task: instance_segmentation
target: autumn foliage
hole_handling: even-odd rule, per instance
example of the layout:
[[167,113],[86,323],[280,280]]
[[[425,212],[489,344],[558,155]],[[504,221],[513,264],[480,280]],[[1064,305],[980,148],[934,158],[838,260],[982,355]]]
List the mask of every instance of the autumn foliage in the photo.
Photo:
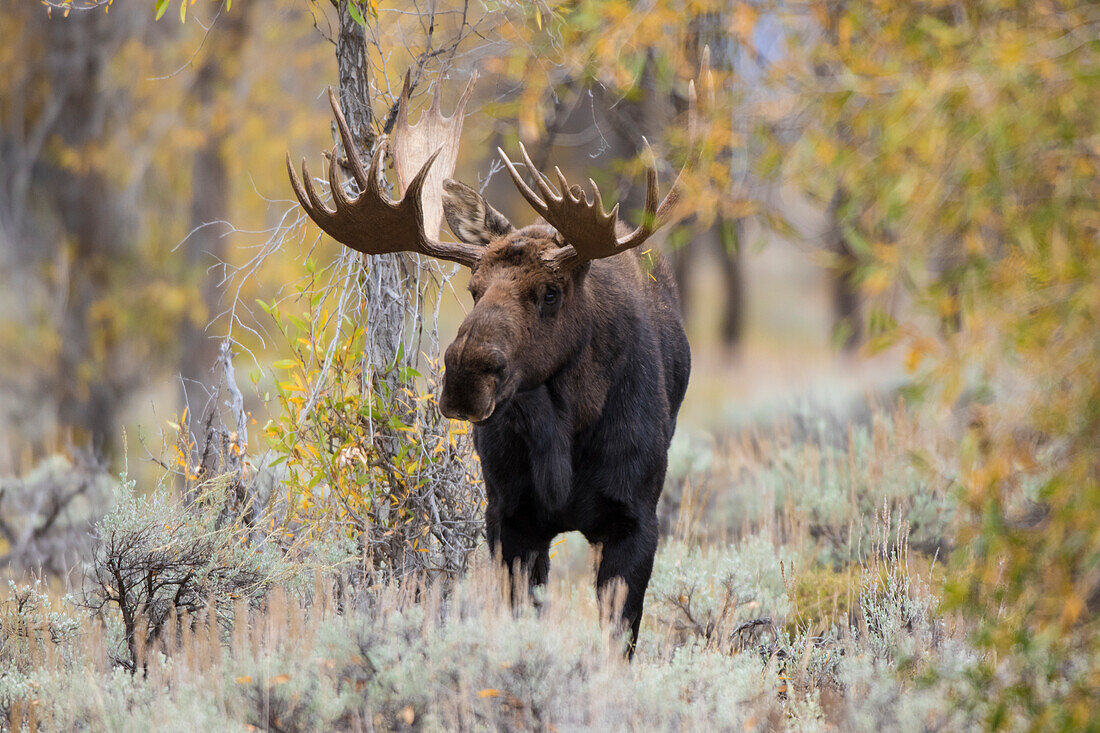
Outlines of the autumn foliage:
[[946,605],[971,619],[977,645],[990,653],[973,669],[973,689],[962,698],[985,709],[986,725],[1012,727],[1023,719],[1036,728],[1076,729],[1089,723],[1097,694],[1100,624],[1100,327],[1100,170],[1096,20],[1093,9],[1067,2],[892,3],[847,1],[797,4],[701,2],[634,4],[609,0],[531,7],[535,27],[507,69],[519,69],[519,55],[535,47],[522,69],[529,81],[519,113],[521,128],[534,135],[545,117],[536,112],[546,87],[563,94],[579,83],[595,84],[626,105],[678,92],[708,44],[715,72],[705,87],[708,104],[706,160],[694,180],[701,216],[758,211],[782,228],[782,213],[769,206],[766,185],[794,187],[827,207],[846,246],[834,261],[866,299],[867,350],[903,347],[914,394],[930,409],[947,409],[963,420],[953,478],[962,510],[946,585]]
[[[155,417],[176,432],[164,487],[142,479],[108,511],[107,476],[55,458],[0,486],[0,540],[10,564],[60,577],[79,549],[95,582],[81,597],[103,628],[58,613],[37,589],[14,589],[0,610],[9,633],[0,645],[0,716],[18,724],[45,688],[64,701],[85,683],[43,670],[63,659],[83,659],[90,679],[108,657],[135,672],[147,643],[167,655],[87,709],[56,708],[56,720],[117,722],[154,700],[157,680],[174,679],[173,705],[190,712],[191,658],[178,614],[208,615],[201,653],[217,660],[217,707],[202,707],[200,719],[253,726],[410,725],[425,720],[533,727],[649,718],[673,728],[719,719],[739,728],[834,726],[1094,730],[1100,674],[1100,22],[1094,6],[1065,0],[960,2],[659,0],[558,0],[405,4],[370,0],[150,0],[138,11],[107,0],[12,2],[0,9],[0,264],[0,409],[37,458],[58,436],[116,458],[134,403],[163,399]],[[684,175],[690,214],[662,246],[675,258],[706,231],[753,223],[762,241],[784,236],[829,270],[840,311],[832,341],[896,364],[906,383],[890,395],[890,417],[743,434],[733,427],[704,440],[680,426],[663,503],[664,535],[647,629],[658,640],[629,676],[604,654],[594,610],[560,605],[546,625],[471,600],[491,579],[467,572],[482,545],[482,489],[465,427],[437,413],[439,310],[454,273],[410,258],[381,262],[340,250],[307,222],[286,185],[282,156],[331,147],[323,86],[349,84],[331,50],[348,29],[361,35],[371,141],[388,130],[398,81],[412,68],[418,109],[431,85],[482,74],[459,166],[493,198],[495,145],[525,141],[541,165],[564,140],[582,140],[571,160],[632,218],[639,192],[618,185],[637,176],[652,143],[664,185],[694,151],[699,162]],[[225,393],[209,391],[214,361],[231,352],[243,376],[233,428],[219,427],[220,463],[201,460]],[[371,595],[367,617],[333,611],[331,588],[346,582]],[[699,78],[699,135],[675,125],[703,63],[711,70]],[[306,639],[313,672],[298,674],[293,638]],[[756,245],[733,236],[731,258],[748,258]],[[718,691],[744,692],[752,705],[734,709]],[[259,652],[268,637],[282,644],[269,660]],[[320,555],[339,545],[339,573]],[[238,634],[223,659],[220,632]],[[444,586],[459,588],[454,605],[442,601]],[[394,315],[384,327],[364,314]]]

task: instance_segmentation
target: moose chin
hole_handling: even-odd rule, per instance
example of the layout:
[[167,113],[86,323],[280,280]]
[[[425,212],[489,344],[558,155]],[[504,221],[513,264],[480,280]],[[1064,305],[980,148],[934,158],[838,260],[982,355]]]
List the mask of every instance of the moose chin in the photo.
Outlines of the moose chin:
[[[408,82],[395,126],[394,163],[405,195],[394,202],[380,189],[380,150],[364,170],[337,100],[329,94],[351,174],[360,193],[352,195],[338,176],[335,150],[330,159],[329,178],[334,208],[329,208],[316,193],[303,163],[303,180],[288,163],[292,185],[303,208],[324,231],[343,244],[366,254],[412,251],[469,267],[473,306],[444,355],[445,371],[439,406],[446,417],[470,421],[487,488],[486,533],[491,553],[518,579],[539,587],[548,580],[550,544],[558,533],[577,530],[600,549],[596,588],[603,603],[617,583],[626,587],[620,612],[633,655],[658,541],[657,505],[666,473],[667,453],[690,374],[690,348],[681,321],[677,290],[669,268],[654,251],[641,248],[655,230],[671,219],[680,193],[679,177],[660,201],[655,166],[647,170],[647,194],[640,226],[631,229],[618,219],[618,206],[607,212],[594,182],[590,195],[557,172],[558,190],[535,168],[522,144],[519,149],[533,188],[501,150],[502,161],[517,189],[539,217],[535,224],[517,228],[471,187],[446,177],[452,174],[468,87],[453,117],[442,117],[437,99],[415,127],[407,123]],[[444,216],[457,242],[442,242],[437,236]],[[442,170],[431,168],[441,156]]]

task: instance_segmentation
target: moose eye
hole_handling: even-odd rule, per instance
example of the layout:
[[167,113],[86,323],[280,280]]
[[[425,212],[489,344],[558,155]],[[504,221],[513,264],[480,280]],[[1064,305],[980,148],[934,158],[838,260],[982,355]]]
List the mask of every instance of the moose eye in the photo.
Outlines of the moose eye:
[[560,295],[559,289],[555,286],[549,286],[543,296],[543,300],[546,305],[552,305],[556,304]]

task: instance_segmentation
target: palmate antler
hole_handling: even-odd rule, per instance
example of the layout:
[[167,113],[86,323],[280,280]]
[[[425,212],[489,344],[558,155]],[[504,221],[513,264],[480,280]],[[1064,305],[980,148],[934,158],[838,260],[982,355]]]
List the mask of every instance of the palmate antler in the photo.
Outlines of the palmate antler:
[[[539,193],[528,186],[504,151],[498,148],[498,152],[517,189],[534,209],[564,238],[566,245],[545,255],[546,262],[556,269],[569,269],[586,261],[609,257],[639,246],[672,217],[681,195],[681,178],[684,170],[694,162],[695,151],[664,198],[658,204],[658,183],[653,154],[645,142],[648,157],[646,198],[641,224],[629,234],[620,237],[617,233],[619,205],[615,205],[610,212],[605,212],[601,195],[595,182],[591,179],[592,199],[577,185],[570,185],[559,167],[555,169],[562,191],[558,193],[535,167],[522,143],[519,147],[524,164],[531,173]],[[696,92],[693,81],[689,87],[689,127],[694,142]]]
[[426,177],[422,196],[425,230],[430,236],[438,236],[443,219],[442,191],[444,181],[452,175],[457,161],[465,110],[479,75],[474,71],[451,116],[446,118],[441,112],[442,82],[436,83],[431,107],[422,113],[415,124],[410,124],[408,118],[411,93],[411,75],[406,73],[402,94],[399,99],[392,141],[394,165],[400,187],[405,190],[420,168],[441,144],[442,148],[436,163],[430,169]]
[[[452,118],[444,118],[439,114],[438,96],[430,109],[416,126],[407,125],[407,109],[410,86],[407,78],[399,105],[398,124],[395,134],[395,164],[400,182],[404,187],[403,197],[395,202],[381,190],[380,171],[386,140],[383,135],[368,171],[364,168],[336,95],[329,89],[329,98],[349,166],[361,193],[353,199],[349,196],[339,176],[336,149],[329,158],[328,178],[335,210],[327,207],[315,190],[304,159],[302,165],[304,184],[295,171],[287,153],[287,166],[292,186],[301,205],[322,230],[341,243],[358,251],[373,255],[406,251],[414,252],[471,266],[477,262],[484,248],[459,242],[453,243],[438,241],[438,234],[441,217],[442,181],[451,175],[455,164],[464,108],[472,90],[472,79]],[[438,157],[443,164],[432,177],[430,170]],[[425,202],[429,202],[429,216],[426,223]]]

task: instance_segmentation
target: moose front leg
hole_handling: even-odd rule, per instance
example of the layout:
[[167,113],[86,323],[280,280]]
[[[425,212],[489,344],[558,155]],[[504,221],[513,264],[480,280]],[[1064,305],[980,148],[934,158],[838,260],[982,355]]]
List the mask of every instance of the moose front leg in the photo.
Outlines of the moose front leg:
[[617,601],[618,583],[625,585],[625,595],[618,618],[622,628],[630,630],[630,638],[627,652],[628,658],[632,659],[637,645],[645,595],[651,575],[658,542],[658,525],[655,513],[642,520],[631,532],[620,537],[603,542],[597,574],[597,594],[602,612],[606,613],[605,604]]
[[507,568],[510,584],[510,596],[513,607],[518,602],[518,584],[526,579],[529,598],[533,599],[537,607],[541,605],[541,599],[537,589],[541,589],[547,583],[549,572],[549,540],[539,540],[530,532],[512,522],[497,520],[487,520],[487,538],[492,556]]

